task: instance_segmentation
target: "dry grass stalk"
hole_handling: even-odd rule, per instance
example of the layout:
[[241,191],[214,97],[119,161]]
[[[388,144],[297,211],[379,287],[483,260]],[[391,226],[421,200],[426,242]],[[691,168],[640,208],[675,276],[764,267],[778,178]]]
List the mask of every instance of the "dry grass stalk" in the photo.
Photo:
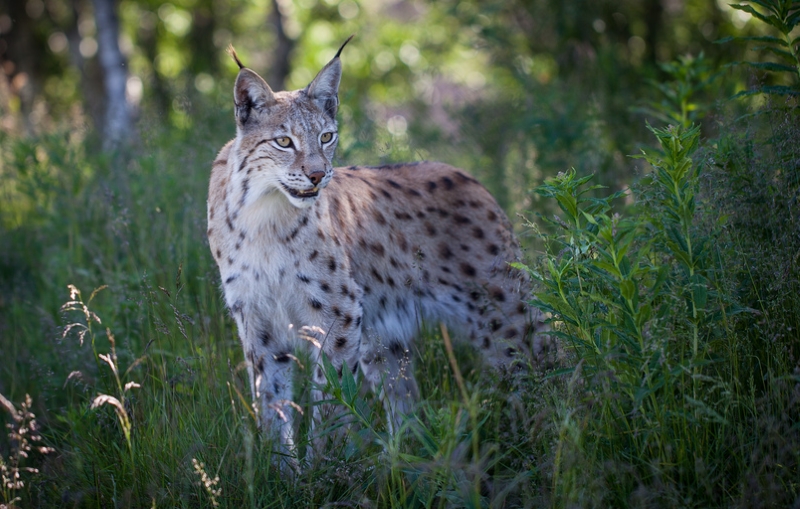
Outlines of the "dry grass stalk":
[[26,394],[25,401],[20,404],[19,409],[9,400],[0,393],[0,406],[4,407],[12,416],[12,422],[6,425],[11,446],[11,453],[7,459],[0,456],[0,477],[2,481],[1,493],[3,498],[3,503],[0,503],[0,509],[13,508],[15,503],[21,500],[15,493],[25,486],[23,478],[24,474],[34,475],[40,473],[37,468],[23,465],[24,461],[30,459],[30,453],[48,454],[54,452],[53,448],[38,444],[42,439],[34,414],[31,410],[32,404],[32,398]]

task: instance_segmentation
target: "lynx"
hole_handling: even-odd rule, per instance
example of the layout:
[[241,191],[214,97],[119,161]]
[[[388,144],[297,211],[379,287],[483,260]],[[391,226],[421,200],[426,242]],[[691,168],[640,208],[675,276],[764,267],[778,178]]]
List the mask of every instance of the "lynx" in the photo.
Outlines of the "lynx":
[[370,387],[380,390],[392,427],[411,410],[419,392],[409,365],[409,350],[423,323],[444,324],[479,350],[491,366],[502,368],[537,357],[544,341],[534,334],[545,330],[541,314],[523,302],[529,294],[528,275],[508,265],[520,259],[520,251],[507,217],[487,190],[465,171],[435,161],[372,167],[356,166],[333,168],[331,163],[338,140],[336,113],[341,72],[340,55],[349,38],[309,85],[302,90],[273,92],[267,83],[232,54],[240,69],[233,89],[237,135],[220,152],[213,164],[208,199],[208,240],[220,272],[225,301],[235,321],[243,348],[261,427],[289,452],[293,449],[292,373],[298,348],[310,348],[314,365],[306,369],[315,383],[314,398],[322,398],[319,388],[325,386],[322,352],[338,370],[358,371]]

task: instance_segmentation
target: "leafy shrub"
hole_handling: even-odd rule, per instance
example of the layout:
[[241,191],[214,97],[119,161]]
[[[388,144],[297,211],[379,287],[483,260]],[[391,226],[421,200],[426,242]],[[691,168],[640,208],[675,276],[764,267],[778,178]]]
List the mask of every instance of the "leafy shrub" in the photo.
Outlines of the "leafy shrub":
[[[544,237],[550,246],[541,265],[530,273],[543,285],[532,303],[553,314],[554,332],[570,350],[577,366],[570,370],[580,383],[572,388],[575,399],[564,402],[559,462],[556,466],[554,488],[564,504],[605,506],[631,503],[631,493],[647,493],[664,503],[675,503],[679,493],[711,501],[720,496],[732,462],[711,473],[708,469],[718,458],[713,438],[731,433],[738,403],[735,389],[715,365],[720,359],[715,350],[732,338],[733,317],[745,310],[720,291],[717,265],[708,234],[698,230],[696,216],[699,165],[690,159],[698,144],[699,128],[651,128],[663,151],[642,153],[654,171],[637,186],[638,203],[628,217],[612,212],[612,203],[622,192],[603,198],[588,198],[590,177],[577,178],[574,170],[550,179],[535,192],[556,200],[563,214],[552,219],[541,218],[555,230]],[[588,484],[577,464],[591,464],[587,476],[599,476]]]
[[758,42],[762,44],[752,48],[752,50],[766,53],[777,61],[753,61],[735,62],[730,65],[746,65],[754,69],[774,73],[779,73],[787,77],[788,83],[767,85],[763,84],[753,89],[740,92],[735,97],[757,94],[767,94],[795,96],[800,95],[800,37],[792,37],[792,32],[800,23],[800,4],[795,0],[749,0],[744,4],[730,4],[733,8],[747,13],[773,28],[780,36],[769,35],[744,37],[727,37],[716,42],[723,43],[734,40]]
[[705,57],[703,53],[695,57],[688,55],[680,57],[675,61],[659,65],[668,78],[663,81],[650,80],[650,84],[658,93],[660,100],[651,100],[642,106],[632,109],[636,112],[643,113],[666,124],[675,124],[687,129],[702,119],[713,105],[700,99],[708,99],[700,96],[708,91],[720,75]]

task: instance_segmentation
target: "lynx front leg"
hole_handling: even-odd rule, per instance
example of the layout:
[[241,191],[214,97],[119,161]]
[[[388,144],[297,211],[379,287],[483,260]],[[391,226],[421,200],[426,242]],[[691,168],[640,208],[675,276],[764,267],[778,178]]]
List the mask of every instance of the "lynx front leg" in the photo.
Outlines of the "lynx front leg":
[[266,350],[253,354],[253,361],[248,363],[251,380],[251,391],[255,403],[254,407],[258,415],[259,427],[266,436],[274,440],[282,452],[289,454],[293,453],[294,446],[293,427],[292,388],[292,367],[291,358],[286,354],[279,355],[271,354]]
[[281,457],[281,467],[296,466],[296,456],[294,436],[294,415],[292,387],[294,360],[293,350],[289,346],[289,338],[278,334],[270,324],[260,320],[247,323],[243,320],[237,320],[245,349],[248,372],[250,376],[251,393],[254,403],[253,408],[257,415],[259,428],[264,438],[270,440]]
[[387,423],[390,433],[396,433],[403,421],[403,417],[412,411],[419,395],[418,389],[414,376],[410,353],[406,345],[400,342],[391,342],[387,346],[379,343],[363,348],[360,357],[360,364],[362,372],[374,391],[380,387],[380,395],[387,413]]

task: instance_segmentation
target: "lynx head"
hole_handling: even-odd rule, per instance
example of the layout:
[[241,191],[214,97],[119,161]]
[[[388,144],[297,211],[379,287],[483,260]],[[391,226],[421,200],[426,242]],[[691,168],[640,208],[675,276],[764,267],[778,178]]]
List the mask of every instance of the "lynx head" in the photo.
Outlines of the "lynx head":
[[334,57],[303,90],[274,92],[258,74],[242,65],[231,47],[231,53],[240,68],[234,87],[234,99],[237,133],[234,148],[237,152],[239,163],[236,173],[247,179],[247,186],[255,197],[280,192],[295,207],[304,208],[312,205],[333,176],[332,158],[338,141],[336,115],[338,108],[338,91],[341,75],[340,53],[351,37],[340,48]]

